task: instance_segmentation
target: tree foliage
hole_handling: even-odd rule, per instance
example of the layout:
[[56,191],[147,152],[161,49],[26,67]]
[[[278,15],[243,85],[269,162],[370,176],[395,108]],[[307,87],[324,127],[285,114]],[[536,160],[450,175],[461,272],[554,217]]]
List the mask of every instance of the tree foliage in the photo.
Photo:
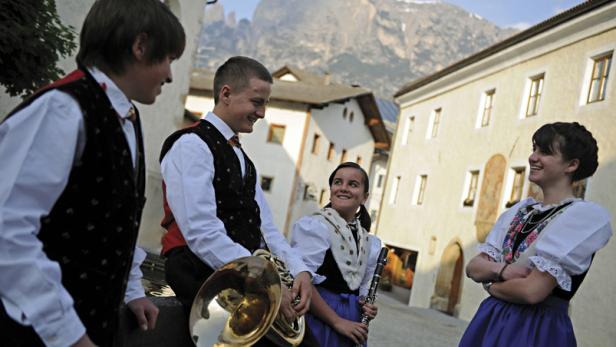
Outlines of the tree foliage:
[[11,96],[21,95],[26,96],[46,84],[60,77],[63,71],[58,68],[56,64],[60,57],[70,56],[76,46],[75,41],[75,32],[73,27],[64,25],[60,20],[56,9],[55,0],[0,0],[0,84],[4,86]]

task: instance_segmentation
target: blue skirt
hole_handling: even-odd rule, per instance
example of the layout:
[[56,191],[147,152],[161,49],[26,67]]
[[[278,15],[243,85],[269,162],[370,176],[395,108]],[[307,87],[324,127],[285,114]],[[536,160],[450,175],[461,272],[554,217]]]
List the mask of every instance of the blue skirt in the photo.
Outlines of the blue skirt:
[[570,319],[568,315],[568,302],[558,298],[550,297],[540,304],[532,305],[523,305],[510,303],[490,296],[483,301],[474,317],[468,326],[460,342],[459,347],[505,347],[509,346],[548,347],[576,347],[576,341]]
[[[348,320],[359,322],[361,321],[361,307],[358,301],[358,296],[351,294],[340,294],[329,291],[321,287],[316,287],[324,301],[341,317]],[[305,320],[315,338],[322,347],[355,347],[353,341],[344,336],[339,334],[330,326],[318,318],[308,313],[305,316]]]

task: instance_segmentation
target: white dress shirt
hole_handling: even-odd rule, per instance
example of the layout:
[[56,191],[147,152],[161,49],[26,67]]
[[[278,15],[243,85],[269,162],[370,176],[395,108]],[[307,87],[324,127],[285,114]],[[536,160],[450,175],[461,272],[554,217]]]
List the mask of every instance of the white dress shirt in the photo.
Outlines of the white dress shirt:
[[[183,135],[174,143],[161,162],[162,177],[166,186],[166,199],[181,232],[191,251],[213,269],[217,269],[225,264],[238,258],[251,255],[247,249],[235,242],[227,235],[224,224],[217,216],[216,198],[213,183],[215,172],[213,155],[207,144],[197,135],[192,133]],[[260,208],[261,230],[271,252],[285,261],[292,275],[308,270],[298,255],[294,254],[287,241],[275,225],[269,208],[260,185],[256,183],[255,200]],[[217,116],[210,112],[205,117],[227,140],[235,134],[228,125]],[[242,174],[246,172],[244,157],[240,148],[233,147],[241,165]]]
[[[313,283],[319,284],[326,280],[327,277],[316,273],[319,267],[323,264],[327,250],[332,247],[331,234],[330,227],[319,216],[305,216],[296,221],[293,226],[291,237],[291,244],[294,250],[298,252],[301,256],[308,269],[314,273]],[[359,289],[359,295],[366,296],[368,292],[374,272],[376,268],[378,255],[382,246],[380,239],[373,235],[368,235],[368,259],[367,264]]]
[[[588,270],[591,264],[593,254],[606,245],[612,234],[609,213],[602,207],[595,203],[572,198],[562,201],[561,204],[570,201],[574,202],[555,218],[541,231],[541,236],[536,241],[536,254],[530,257],[531,266],[542,272],[547,272],[555,278],[560,288],[567,291],[571,291],[571,276],[578,275]],[[486,242],[478,246],[478,250],[488,255],[498,262],[502,262],[503,243],[512,221],[520,208],[530,205],[538,211],[544,211],[557,205],[543,205],[532,198],[528,198],[519,202],[501,215],[486,238]]]
[[[58,90],[52,90],[39,97],[31,104],[0,124],[0,159],[2,163],[0,171],[0,260],[0,298],[11,318],[23,325],[31,325],[46,345],[54,347],[66,347],[77,341],[86,331],[73,307],[73,299],[61,283],[61,271],[58,263],[48,259],[42,249],[42,244],[38,238],[41,217],[48,214],[67,185],[72,168],[82,155],[86,142],[86,134],[80,106],[74,98]],[[114,108],[122,118],[126,118],[132,105],[115,83],[99,70],[92,68],[90,72],[103,87]],[[142,276],[139,266],[145,257],[144,250],[136,248],[125,296],[125,302],[145,296],[140,280]],[[130,147],[134,166],[136,162],[136,141],[132,122],[124,121],[122,126]]]

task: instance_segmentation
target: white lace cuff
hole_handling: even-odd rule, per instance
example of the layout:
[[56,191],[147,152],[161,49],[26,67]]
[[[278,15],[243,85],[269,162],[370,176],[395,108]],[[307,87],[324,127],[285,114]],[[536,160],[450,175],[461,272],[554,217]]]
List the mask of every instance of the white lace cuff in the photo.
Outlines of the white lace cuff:
[[484,253],[491,257],[492,258],[497,262],[501,262],[502,260],[502,256],[500,250],[491,245],[486,243],[481,243],[483,244],[479,244],[477,248],[480,253]]
[[543,272],[547,272],[555,278],[558,284],[562,289],[567,291],[571,291],[571,277],[562,267],[562,266],[552,261],[540,256],[534,256],[528,257],[531,262],[539,271]]

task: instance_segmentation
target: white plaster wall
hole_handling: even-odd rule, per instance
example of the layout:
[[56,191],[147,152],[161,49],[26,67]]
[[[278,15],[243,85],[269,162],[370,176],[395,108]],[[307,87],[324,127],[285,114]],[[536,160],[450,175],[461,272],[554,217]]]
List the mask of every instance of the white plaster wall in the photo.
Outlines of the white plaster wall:
[[159,224],[162,217],[162,193],[160,167],[158,159],[163,142],[167,136],[180,127],[182,123],[185,99],[188,93],[190,82],[190,76],[196,51],[201,24],[201,20],[204,13],[204,0],[167,0],[169,7],[180,20],[186,33],[186,45],[182,58],[172,63],[173,82],[164,86],[154,105],[138,105],[143,122],[144,138],[146,153],[146,186],[147,202],[143,214],[139,240],[140,245],[150,250],[160,250],[160,240],[164,230]]
[[[428,307],[433,293],[440,260],[446,246],[457,240],[463,247],[465,265],[476,254],[475,209],[462,207],[466,175],[469,170],[480,169],[480,193],[484,165],[493,154],[505,155],[508,167],[521,164],[527,166],[527,158],[531,150],[531,135],[543,124],[556,121],[578,121],[592,131],[599,144],[599,169],[589,184],[585,199],[595,201],[609,209],[612,215],[616,214],[616,190],[611,179],[616,173],[616,141],[613,136],[616,120],[613,116],[616,94],[613,75],[615,71],[613,62],[605,101],[587,105],[579,102],[590,79],[588,72],[591,57],[599,53],[616,49],[616,33],[615,6],[606,6],[603,13],[594,14],[595,19],[574,21],[575,32],[565,28],[548,41],[560,43],[552,46],[538,45],[510,52],[510,58],[494,57],[497,62],[484,62],[468,67],[472,72],[463,71],[436,82],[401,97],[401,121],[415,115],[415,131],[410,135],[406,146],[401,145],[402,136],[395,136],[377,235],[390,243],[420,251],[409,305]],[[614,266],[609,265],[616,247],[612,242],[598,254],[592,268],[574,300],[571,317],[581,346],[609,346],[616,338],[610,313],[616,309],[616,297],[607,294],[616,281]],[[520,109],[525,107],[527,79],[539,72],[545,72],[545,81],[539,114],[533,117],[520,119]],[[459,311],[459,318],[470,319],[485,295],[480,286],[467,279],[463,279]],[[477,129],[476,122],[482,93],[496,87],[491,123],[488,127]],[[414,206],[412,199],[417,175],[429,175],[423,206]],[[425,139],[431,111],[440,107],[442,111],[439,133],[436,139]],[[398,199],[395,205],[388,204],[395,176],[401,176]],[[435,254],[428,253],[431,236],[437,236]],[[500,213],[509,192],[504,190]]]
[[209,96],[192,95],[188,95],[186,98],[185,108],[190,111],[195,113],[199,113],[203,116],[214,109],[214,101],[213,97]]
[[[383,156],[375,156],[373,159],[370,172],[370,196],[365,206],[370,214],[374,210],[376,212],[372,221],[372,231],[376,230],[376,226],[381,203],[383,196],[385,184],[385,179],[387,172],[387,157]],[[379,176],[383,176],[380,188],[378,185]]]
[[[307,114],[306,105],[280,102],[271,102],[267,109],[265,119],[258,121],[255,125],[253,133],[249,134],[241,134],[240,139],[244,149],[253,161],[257,169],[259,176],[268,176],[274,178],[271,192],[264,193],[271,209],[276,226],[283,231],[289,207],[293,182],[295,176]],[[285,134],[282,144],[267,143],[270,124],[285,125]]]
[[[357,155],[362,158],[362,167],[367,171],[369,171],[374,150],[374,140],[365,123],[364,118],[357,101],[353,99],[343,104],[331,104],[322,109],[311,109],[311,119],[306,138],[306,142],[303,153],[304,157],[301,169],[301,181],[296,184],[296,194],[293,203],[293,210],[289,225],[289,230],[294,221],[301,217],[312,213],[321,207],[318,202],[319,196],[318,192],[324,189],[326,191],[324,205],[329,201],[329,192],[328,179],[330,174],[340,163],[342,150],[347,149],[347,161],[356,161]],[[311,184],[316,187],[317,201],[303,201],[304,184]],[[318,154],[311,154],[313,138],[315,132],[321,135],[321,144]],[[334,142],[336,152],[332,160],[327,160],[327,154],[330,142]],[[354,119],[351,123],[348,118],[343,120],[343,111],[346,106],[348,113],[354,112]]]

